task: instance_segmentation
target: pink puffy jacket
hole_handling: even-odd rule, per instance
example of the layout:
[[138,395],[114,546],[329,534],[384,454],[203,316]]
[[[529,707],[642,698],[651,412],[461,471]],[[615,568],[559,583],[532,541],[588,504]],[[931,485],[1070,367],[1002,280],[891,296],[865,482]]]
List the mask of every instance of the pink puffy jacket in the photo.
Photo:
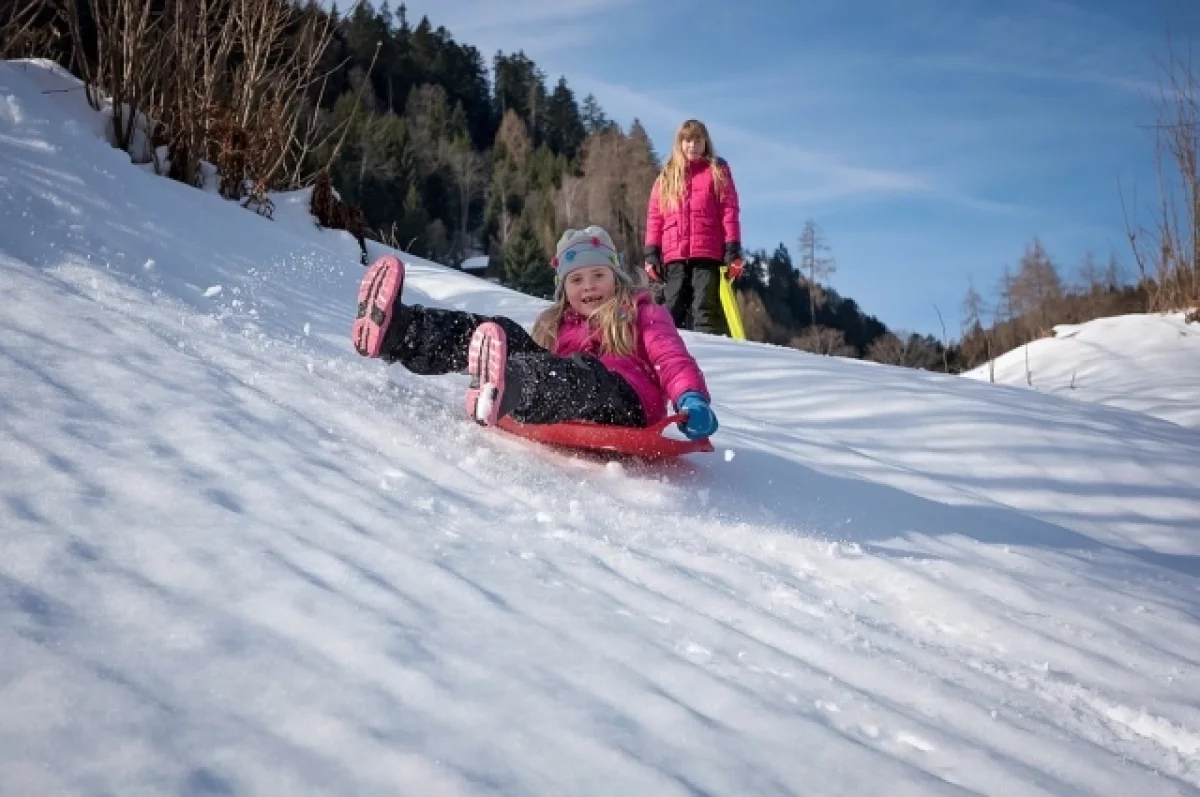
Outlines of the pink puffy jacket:
[[555,354],[565,357],[581,353],[598,357],[606,368],[626,379],[635,390],[641,400],[648,427],[666,417],[667,399],[674,403],[686,392],[695,391],[711,400],[702,372],[681,338],[667,309],[653,303],[648,293],[640,292],[637,301],[636,347],[633,355],[600,355],[601,340],[597,330],[593,330],[585,317],[568,309],[564,314],[558,332]]
[[741,242],[739,199],[728,164],[721,158],[717,162],[726,179],[719,199],[716,195],[710,161],[703,158],[688,164],[683,196],[679,206],[665,211],[660,204],[660,178],[654,182],[649,201],[645,244],[647,251],[658,251],[663,264],[691,258],[708,258],[724,262],[726,245]]

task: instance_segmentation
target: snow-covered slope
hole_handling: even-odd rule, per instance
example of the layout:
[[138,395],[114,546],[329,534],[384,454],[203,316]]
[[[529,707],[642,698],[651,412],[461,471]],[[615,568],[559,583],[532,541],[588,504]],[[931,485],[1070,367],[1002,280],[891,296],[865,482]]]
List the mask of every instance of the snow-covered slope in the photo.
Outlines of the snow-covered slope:
[[[99,140],[78,96],[42,93],[68,80],[39,66],[0,64],[0,614],[0,794],[241,795],[376,794],[931,795],[1196,794],[1200,779],[1200,433],[1138,413],[1005,387],[688,334],[718,400],[717,453],[662,468],[603,465],[548,452],[476,427],[462,417],[462,376],[424,378],[355,357],[347,337],[360,268],[352,239],[312,228],[301,195],[280,198],[276,222],[135,168]],[[528,323],[542,303],[469,276],[415,260],[406,294],[411,301],[509,314]]]
[[[1131,315],[1103,318],[1082,324],[1055,326],[1053,337],[1041,339],[1000,356],[995,363],[994,376],[997,383],[1023,386],[1076,399],[1142,412],[1194,429],[1200,429],[1200,324],[1186,322],[1184,313]],[[992,369],[986,364],[964,374],[971,378],[989,382]]]

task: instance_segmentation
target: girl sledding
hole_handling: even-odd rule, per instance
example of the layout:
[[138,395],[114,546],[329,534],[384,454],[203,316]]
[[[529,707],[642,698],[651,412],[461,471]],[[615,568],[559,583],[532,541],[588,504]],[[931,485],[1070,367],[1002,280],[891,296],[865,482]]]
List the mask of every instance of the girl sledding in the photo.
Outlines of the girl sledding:
[[691,440],[706,440],[718,427],[703,374],[682,340],[668,311],[652,302],[647,292],[636,288],[622,268],[611,238],[603,228],[592,226],[582,230],[567,230],[558,242],[551,266],[555,271],[554,303],[539,316],[530,334],[512,319],[403,304],[404,263],[388,254],[376,260],[365,274],[359,290],[358,313],[352,327],[352,343],[361,355],[398,363],[416,374],[469,373],[472,378],[467,394],[467,412],[481,424],[498,425],[508,418],[520,424],[548,425],[579,421],[631,430],[658,426],[667,416],[669,402],[679,414],[679,429]]

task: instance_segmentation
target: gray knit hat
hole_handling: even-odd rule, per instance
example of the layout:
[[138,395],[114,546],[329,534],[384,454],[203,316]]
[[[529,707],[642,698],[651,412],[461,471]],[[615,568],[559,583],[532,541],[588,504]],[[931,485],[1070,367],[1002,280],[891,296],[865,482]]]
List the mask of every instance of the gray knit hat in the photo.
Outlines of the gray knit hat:
[[557,244],[555,258],[550,262],[556,273],[555,300],[562,296],[564,280],[569,273],[577,269],[598,266],[606,266],[612,269],[617,279],[628,285],[632,284],[630,277],[622,267],[620,257],[609,234],[601,226],[591,225],[581,230],[569,229],[564,232]]

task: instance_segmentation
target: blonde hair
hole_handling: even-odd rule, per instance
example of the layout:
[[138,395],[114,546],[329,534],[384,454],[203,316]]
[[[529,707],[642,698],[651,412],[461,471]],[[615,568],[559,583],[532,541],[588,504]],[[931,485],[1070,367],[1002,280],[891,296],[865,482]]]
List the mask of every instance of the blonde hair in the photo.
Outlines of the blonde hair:
[[720,160],[716,155],[710,134],[703,123],[694,119],[689,119],[680,125],[676,133],[672,152],[659,176],[659,204],[665,209],[673,209],[679,206],[682,200],[686,179],[688,161],[682,150],[682,145],[685,140],[701,140],[704,145],[704,153],[702,157],[708,160],[712,174],[713,184],[719,199],[726,183],[726,177]]
[[[590,328],[601,332],[601,354],[627,356],[633,353],[636,345],[635,333],[637,317],[636,291],[622,279],[616,279],[616,289],[614,295],[594,311],[587,320]],[[565,289],[556,302],[540,314],[533,327],[532,337],[537,344],[551,351],[555,350],[561,320],[570,307]]]

